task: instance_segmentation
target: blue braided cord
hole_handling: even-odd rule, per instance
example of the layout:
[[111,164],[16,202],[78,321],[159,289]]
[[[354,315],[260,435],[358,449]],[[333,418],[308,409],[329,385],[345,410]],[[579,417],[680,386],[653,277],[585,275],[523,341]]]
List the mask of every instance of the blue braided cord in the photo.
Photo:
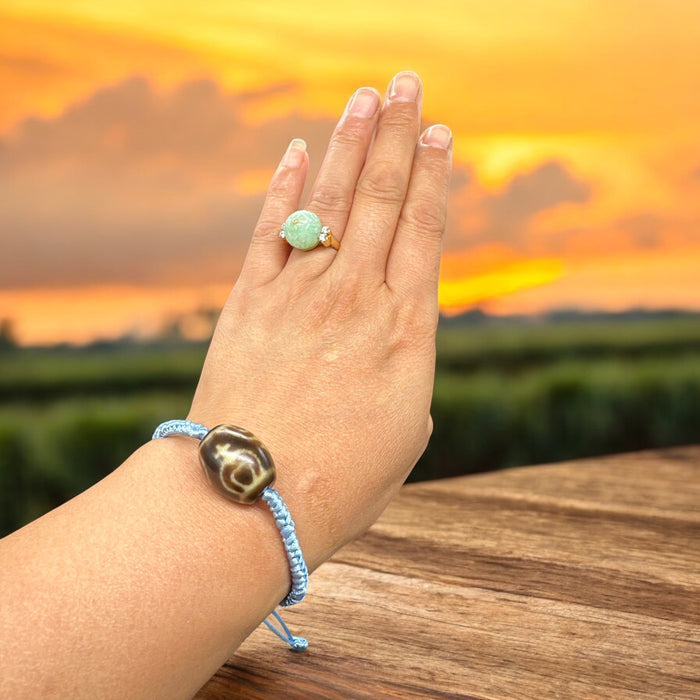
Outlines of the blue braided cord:
[[272,613],[282,627],[285,633],[280,632],[273,624],[266,619],[264,622],[267,627],[282,640],[289,644],[292,650],[302,651],[308,648],[308,642],[305,638],[293,636],[279,614],[274,609]]
[[158,425],[151,439],[156,439],[169,436],[175,434],[180,434],[200,439],[203,439],[209,431],[204,425],[198,424],[190,421],[182,420],[171,420]]
[[[281,535],[289,563],[292,583],[290,593],[279,603],[284,608],[300,602],[305,598],[308,585],[308,571],[289,510],[278,492],[268,486],[261,492],[261,498],[266,502],[272,513]],[[159,425],[154,432],[153,440],[177,434],[203,439],[210,430],[203,425],[185,420],[170,420]],[[273,611],[275,617],[281,625],[286,635],[281,633],[276,627],[267,620],[263,620],[268,628],[289,645],[294,650],[304,650],[309,646],[306,639],[293,636],[277,612]]]
[[284,608],[301,602],[306,595],[308,584],[308,572],[296,533],[294,523],[286,505],[277,491],[268,486],[261,492],[261,498],[266,501],[274,517],[277,526],[281,534],[289,563],[292,583],[291,590],[279,604]]

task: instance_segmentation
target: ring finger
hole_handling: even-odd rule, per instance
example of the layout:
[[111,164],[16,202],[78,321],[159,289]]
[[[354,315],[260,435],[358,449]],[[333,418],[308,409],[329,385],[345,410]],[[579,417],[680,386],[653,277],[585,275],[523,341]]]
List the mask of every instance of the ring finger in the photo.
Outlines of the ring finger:
[[[317,214],[323,224],[330,227],[336,239],[341,239],[348,219],[358,178],[362,170],[375,129],[381,100],[378,92],[372,88],[360,88],[351,98],[331,138],[328,149],[311,192],[306,208]],[[308,251],[293,250],[286,265],[298,268],[301,264],[306,272],[317,274],[325,269],[331,262],[336,252],[319,246],[310,261]],[[294,274],[299,274],[295,268]]]

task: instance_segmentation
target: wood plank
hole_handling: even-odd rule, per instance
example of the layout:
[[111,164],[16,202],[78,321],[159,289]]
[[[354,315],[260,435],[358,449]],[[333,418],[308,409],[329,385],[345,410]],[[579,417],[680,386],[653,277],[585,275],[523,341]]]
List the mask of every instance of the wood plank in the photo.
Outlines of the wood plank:
[[303,604],[284,613],[293,632],[307,636],[311,645],[305,653],[290,652],[264,627],[259,628],[196,697],[206,700],[235,696],[245,698],[638,698],[700,698],[700,446],[519,469],[406,486],[376,525],[312,576],[309,596]]

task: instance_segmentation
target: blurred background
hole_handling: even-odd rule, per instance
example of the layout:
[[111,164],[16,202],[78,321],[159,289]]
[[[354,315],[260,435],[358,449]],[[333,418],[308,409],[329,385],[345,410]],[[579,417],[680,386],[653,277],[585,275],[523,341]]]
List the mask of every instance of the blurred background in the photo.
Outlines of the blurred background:
[[314,176],[336,118],[350,93],[363,84],[383,90],[395,71],[413,69],[424,79],[424,121],[450,124],[455,136],[455,165],[440,287],[441,320],[432,443],[411,478],[425,479],[582,456],[699,441],[700,377],[700,6],[695,0],[432,0],[358,0],[343,2],[122,0],[118,2],[3,0],[0,15],[0,535],[74,495],[113,469],[164,419],[185,415],[214,322],[239,269],[270,176],[291,138],[307,140]]

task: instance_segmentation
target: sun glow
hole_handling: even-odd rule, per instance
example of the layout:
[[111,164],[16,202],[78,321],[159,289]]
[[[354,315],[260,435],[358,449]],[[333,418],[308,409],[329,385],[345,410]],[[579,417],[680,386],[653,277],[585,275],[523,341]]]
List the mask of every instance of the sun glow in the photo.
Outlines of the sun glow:
[[0,290],[0,317],[11,319],[13,334],[21,345],[47,345],[65,342],[84,344],[96,340],[114,340],[127,336],[137,340],[152,338],[162,333],[168,324],[181,318],[183,334],[193,339],[203,339],[211,329],[198,321],[198,312],[221,308],[230,290],[227,285],[195,287],[163,287],[147,288],[130,286],[99,285],[77,288],[37,289],[6,291]]
[[553,259],[542,259],[511,263],[492,271],[460,279],[441,280],[439,286],[439,303],[441,312],[447,315],[452,315],[460,313],[483,302],[521,290],[547,284],[563,275],[563,266],[561,261]]

